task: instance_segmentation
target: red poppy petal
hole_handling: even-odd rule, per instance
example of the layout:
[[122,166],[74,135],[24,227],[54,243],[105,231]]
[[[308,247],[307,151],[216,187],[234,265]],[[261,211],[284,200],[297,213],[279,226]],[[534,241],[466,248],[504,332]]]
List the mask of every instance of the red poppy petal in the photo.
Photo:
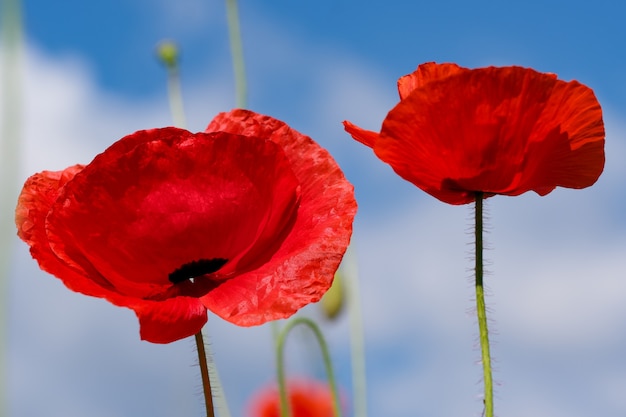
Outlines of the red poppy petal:
[[[589,89],[575,82],[567,83],[557,80],[556,76],[518,67],[490,68],[462,72],[438,81],[433,81],[414,91],[391,111],[384,122],[381,137],[376,143],[375,152],[384,161],[390,164],[398,174],[442,201],[453,204],[471,203],[475,192],[482,191],[488,195],[499,194],[515,195],[532,190],[544,195],[558,185],[578,188],[589,186],[603,169],[603,132],[599,106]],[[594,150],[590,153],[580,147],[581,142]]]
[[534,128],[534,135],[530,139],[533,153],[538,156],[528,163],[537,166],[527,171],[537,173],[528,179],[528,187],[543,195],[550,191],[541,190],[543,184],[547,183],[568,188],[584,188],[590,186],[596,182],[603,170],[605,161],[604,147],[605,135],[601,108],[592,90],[576,81],[568,82],[557,82]]
[[245,110],[235,110],[218,115],[208,127],[207,131],[223,131],[271,140],[282,147],[301,186],[301,196],[296,220],[289,234],[268,262],[256,269],[224,283],[201,299],[211,311],[236,324],[249,326],[289,316],[308,303],[318,301],[331,284],[336,270],[349,242],[356,208],[352,187],[328,152],[307,137],[295,131],[281,121]]
[[377,132],[370,131],[362,129],[348,121],[344,121],[343,124],[346,131],[356,140],[367,146],[373,148],[379,136]]
[[158,302],[145,302],[134,308],[140,324],[140,335],[141,339],[154,343],[168,343],[197,334],[208,320],[206,309],[198,299],[189,297],[177,297]]
[[[171,278],[172,273],[194,262],[210,262],[219,258],[236,264],[263,234],[268,224],[275,229],[294,214],[298,199],[298,183],[281,148],[270,142],[223,134],[193,134],[179,129],[167,128],[140,132],[121,140],[111,153],[107,151],[95,158],[64,190],[49,216],[49,234],[53,251],[76,258],[80,253],[122,293],[135,297],[159,299],[176,295]],[[196,284],[206,292],[235,268],[227,263],[218,273]],[[135,146],[123,146],[126,139]],[[175,289],[190,290],[187,285]],[[137,140],[136,135],[148,140]]]
[[31,254],[37,261],[41,269],[61,279],[66,286],[70,289],[87,295],[106,298],[117,305],[126,305],[128,300],[112,291],[106,281],[98,277],[87,264],[87,269],[77,263],[71,258],[63,256],[59,257],[50,247],[46,226],[46,219],[52,206],[66,183],[85,168],[81,165],[76,165],[61,171],[55,172],[45,171],[31,176],[26,182],[19,197],[16,212],[16,223],[19,237],[29,245]]
[[406,98],[412,92],[416,89],[422,87],[430,82],[439,80],[469,70],[461,67],[456,64],[450,63],[439,64],[432,62],[419,65],[416,71],[400,78],[397,83],[399,93],[401,100]]
[[45,171],[31,176],[26,182],[19,197],[15,215],[18,232],[19,237],[31,246],[31,252],[45,251],[46,247],[36,247],[47,240],[45,230],[45,220],[50,208],[58,196],[59,190],[62,187],[79,172],[83,169],[83,165],[75,165],[64,170],[55,172]]

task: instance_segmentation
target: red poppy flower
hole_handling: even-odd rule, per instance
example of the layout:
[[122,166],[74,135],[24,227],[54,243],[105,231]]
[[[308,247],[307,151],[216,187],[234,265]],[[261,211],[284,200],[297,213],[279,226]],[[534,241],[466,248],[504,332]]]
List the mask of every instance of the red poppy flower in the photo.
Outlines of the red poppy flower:
[[344,127],[355,139],[372,148],[377,156],[392,167],[397,174],[442,201],[451,204],[464,204],[474,201],[476,192],[482,192],[486,198],[497,194],[518,195],[531,190],[541,195],[551,192],[555,187],[584,188],[595,183],[604,168],[604,131],[601,108],[591,89],[575,81],[567,82],[560,80],[553,74],[540,73],[531,69],[518,67],[492,67],[469,70],[453,64],[428,63],[419,66],[415,72],[399,79],[398,86],[401,101],[387,114],[380,133],[364,130],[346,121]]
[[349,241],[356,207],[352,188],[330,155],[313,141],[278,120],[243,110],[219,114],[204,133],[192,133],[178,128],[164,128],[136,132],[115,143],[86,166],[77,165],[60,172],[42,172],[28,179],[19,198],[16,213],[17,234],[30,245],[31,253],[42,269],[60,278],[68,288],[133,309],[139,318],[141,338],[156,343],[167,343],[197,333],[207,321],[207,309],[236,325],[249,326],[289,316],[306,304],[317,301],[328,288]]
[[[317,381],[307,380],[292,380],[287,384],[288,394],[292,417],[334,417],[332,393],[328,385]],[[273,386],[260,391],[253,399],[248,413],[250,417],[280,417],[280,397],[277,387]]]

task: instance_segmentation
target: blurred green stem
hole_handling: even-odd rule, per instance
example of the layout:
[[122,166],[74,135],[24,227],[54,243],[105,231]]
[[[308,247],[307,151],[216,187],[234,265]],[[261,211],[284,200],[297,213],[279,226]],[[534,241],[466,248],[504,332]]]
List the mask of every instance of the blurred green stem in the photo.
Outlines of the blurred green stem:
[[19,148],[21,132],[20,124],[21,120],[21,62],[22,28],[21,5],[19,0],[2,0],[1,5],[1,25],[2,31],[0,37],[2,41],[2,78],[0,88],[2,92],[1,105],[2,111],[0,133],[0,309],[0,340],[2,344],[0,354],[0,415],[8,415],[7,393],[7,369],[6,346],[8,317],[10,300],[8,296],[10,263],[12,256],[15,234],[14,211],[18,193],[19,161],[20,161]]
[[182,96],[182,91],[178,67],[172,68],[168,67],[168,94],[171,112],[174,124],[176,126],[183,128],[186,126],[186,121]]
[[345,272],[346,281],[348,286],[347,297],[350,326],[351,356],[354,410],[355,417],[367,417],[367,395],[365,357],[363,319],[360,298],[358,275],[358,270],[355,253],[351,244],[348,248],[342,262],[342,267]]
[[329,384],[332,394],[335,417],[341,417],[341,408],[334,374],[331,360],[327,344],[320,329],[311,319],[303,317],[299,317],[289,321],[282,329],[278,337],[276,353],[277,357],[277,369],[278,385],[280,397],[280,417],[290,417],[292,416],[287,389],[284,368],[284,351],[286,338],[291,330],[298,325],[305,325],[313,332],[317,340],[321,350]]
[[210,339],[207,335],[207,341],[205,344],[205,349],[206,357],[208,360],[207,367],[212,389],[214,405],[214,410],[217,410],[217,414],[221,417],[231,417],[230,411],[228,405],[227,399],[225,395],[218,370],[212,358],[214,357],[211,347]]
[[226,0],[226,8],[230,42],[235,81],[236,99],[236,108],[247,108],[247,87],[244,60],[238,9],[237,0]]
[[163,41],[157,45],[156,54],[159,60],[166,68],[168,77],[167,81],[168,89],[168,97],[171,114],[175,126],[182,128],[186,128],[186,122],[182,95],[182,91],[179,70],[179,52],[178,47],[173,41]]
[[477,313],[479,328],[479,335],[481,350],[481,357],[483,369],[484,385],[484,395],[485,417],[493,417],[494,408],[493,403],[493,385],[491,363],[489,339],[483,280],[484,271],[483,266],[483,192],[477,192],[475,206],[475,284]]

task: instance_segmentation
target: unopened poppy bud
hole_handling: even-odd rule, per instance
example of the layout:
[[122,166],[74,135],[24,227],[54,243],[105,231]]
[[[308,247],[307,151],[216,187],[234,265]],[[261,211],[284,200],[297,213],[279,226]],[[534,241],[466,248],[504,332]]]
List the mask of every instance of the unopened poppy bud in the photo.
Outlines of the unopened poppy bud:
[[343,274],[339,269],[335,274],[333,283],[327,292],[325,293],[320,302],[321,309],[325,317],[329,320],[335,320],[343,309],[345,302],[345,295],[343,278]]
[[178,64],[179,52],[178,46],[174,42],[166,40],[159,43],[156,50],[157,57],[167,68],[171,69],[176,68]]

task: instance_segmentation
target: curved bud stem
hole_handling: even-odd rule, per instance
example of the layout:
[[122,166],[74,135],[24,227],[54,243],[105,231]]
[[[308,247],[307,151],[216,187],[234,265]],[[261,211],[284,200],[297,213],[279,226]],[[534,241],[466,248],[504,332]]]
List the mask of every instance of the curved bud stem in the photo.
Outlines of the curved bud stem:
[[298,317],[289,321],[283,328],[278,336],[277,345],[277,362],[278,384],[280,399],[280,403],[281,417],[291,417],[291,412],[286,385],[284,367],[284,349],[287,336],[294,327],[301,324],[310,328],[314,334],[317,340],[321,350],[329,384],[332,393],[333,401],[333,405],[335,417],[341,417],[341,410],[339,398],[331,360],[327,344],[319,327],[310,319],[302,317]]

